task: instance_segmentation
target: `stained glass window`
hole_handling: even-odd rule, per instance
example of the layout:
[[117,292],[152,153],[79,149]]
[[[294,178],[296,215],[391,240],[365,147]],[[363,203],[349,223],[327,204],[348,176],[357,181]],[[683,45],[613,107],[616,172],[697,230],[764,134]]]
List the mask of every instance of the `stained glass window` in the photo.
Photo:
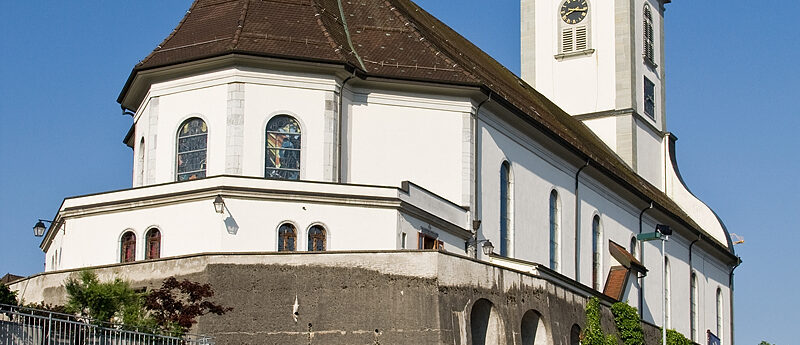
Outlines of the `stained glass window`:
[[300,173],[301,133],[299,124],[295,118],[287,115],[280,115],[272,118],[268,123],[266,129],[266,144],[265,177],[279,179],[298,180]]
[[146,240],[145,259],[153,259],[160,258],[161,236],[160,231],[155,228],[151,228],[145,236]]
[[278,251],[296,251],[296,240],[297,236],[295,228],[292,224],[284,223],[279,227],[278,234]]
[[322,226],[318,225],[314,225],[309,229],[308,234],[308,251],[326,251],[326,231]]
[[180,181],[192,180],[206,177],[207,136],[209,131],[206,124],[202,119],[196,118],[192,118],[185,121],[181,126],[178,132],[177,149],[177,180]]
[[120,260],[122,263],[131,262],[135,261],[136,237],[134,233],[129,231],[124,233],[121,239],[121,243]]

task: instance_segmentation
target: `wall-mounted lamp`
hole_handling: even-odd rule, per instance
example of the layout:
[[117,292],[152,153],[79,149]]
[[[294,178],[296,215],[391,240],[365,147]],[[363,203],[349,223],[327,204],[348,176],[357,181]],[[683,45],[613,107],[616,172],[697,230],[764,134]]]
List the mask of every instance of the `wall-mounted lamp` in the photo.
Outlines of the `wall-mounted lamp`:
[[223,199],[221,195],[217,195],[213,202],[214,208],[217,214],[223,214],[225,209],[225,204]]
[[483,245],[482,248],[484,255],[488,256],[492,254],[493,252],[494,247],[492,243],[487,239]]
[[[477,240],[473,239],[471,240],[466,242],[466,249],[468,252],[469,248],[475,248],[475,250],[477,250],[477,246],[481,243],[483,243],[482,248],[484,255],[488,256],[492,254],[493,252],[494,247],[492,243],[487,239],[481,240]],[[477,259],[477,252],[476,254],[475,253]]]
[[52,225],[52,221],[42,219],[38,219],[36,223],[33,228],[34,234],[37,237],[42,237],[47,229],[44,223],[45,222],[51,223]]

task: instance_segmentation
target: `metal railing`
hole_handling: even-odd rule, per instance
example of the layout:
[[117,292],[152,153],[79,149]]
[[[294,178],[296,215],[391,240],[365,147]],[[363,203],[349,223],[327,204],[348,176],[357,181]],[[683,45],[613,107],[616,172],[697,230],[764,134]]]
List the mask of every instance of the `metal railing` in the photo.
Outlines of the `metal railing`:
[[94,322],[89,318],[37,309],[0,304],[0,345],[214,345],[214,339],[207,336],[188,334],[180,336],[175,336],[160,334],[151,330],[132,329],[120,324],[100,323]]

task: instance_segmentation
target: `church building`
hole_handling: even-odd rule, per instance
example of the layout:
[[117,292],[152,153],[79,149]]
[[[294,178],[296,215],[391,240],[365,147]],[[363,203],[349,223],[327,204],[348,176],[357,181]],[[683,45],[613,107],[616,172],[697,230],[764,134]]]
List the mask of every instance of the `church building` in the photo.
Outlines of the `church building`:
[[[229,315],[201,317],[196,331],[214,336],[218,344],[551,344],[576,344],[586,321],[583,312],[589,298],[597,296],[604,306],[603,327],[614,325],[607,307],[620,300],[640,310],[648,344],[660,343],[659,326],[677,330],[697,343],[733,344],[733,271],[739,264],[728,231],[712,209],[688,191],[675,162],[676,136],[668,131],[665,105],[664,14],[670,0],[521,0],[521,77],[514,73],[410,0],[196,0],[170,35],[133,68],[117,100],[132,122],[123,142],[132,149],[131,188],[65,198],[42,240],[46,271],[10,284],[28,302],[64,303],[63,279],[82,268],[93,268],[101,278],[121,277],[148,289],[171,275],[211,283],[221,304],[235,308]],[[669,240],[640,241],[649,233]]]

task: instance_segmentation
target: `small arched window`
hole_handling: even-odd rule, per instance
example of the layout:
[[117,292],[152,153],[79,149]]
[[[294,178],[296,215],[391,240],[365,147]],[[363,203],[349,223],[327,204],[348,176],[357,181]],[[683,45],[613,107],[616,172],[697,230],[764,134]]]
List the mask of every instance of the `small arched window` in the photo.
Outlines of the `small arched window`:
[[643,54],[645,59],[652,64],[655,65],[654,48],[654,34],[652,13],[651,9],[649,5],[645,4],[643,12]]
[[573,324],[570,331],[570,345],[580,345],[581,329],[577,324]]
[[147,231],[145,238],[146,242],[145,255],[145,259],[155,259],[160,258],[161,246],[161,235],[160,231],[156,228],[152,228]]
[[296,251],[296,245],[297,233],[295,227],[289,223],[285,223],[280,226],[278,232],[278,251]]
[[511,249],[511,236],[512,216],[512,188],[510,170],[510,164],[506,161],[502,163],[500,171],[500,256],[509,256]]
[[633,236],[630,241],[630,252],[633,257],[636,257],[637,241],[636,237],[634,236]]
[[722,292],[721,288],[717,288],[716,293],[716,334],[719,339],[723,339],[723,334],[722,336],[723,328],[723,309]]
[[181,181],[192,180],[206,177],[207,141],[208,129],[206,124],[201,118],[190,118],[182,123],[177,135],[177,169],[176,174],[177,181]]
[[124,263],[129,262],[135,261],[136,241],[136,237],[133,231],[128,231],[123,234],[121,238],[120,249],[120,262]]
[[692,341],[696,342],[700,339],[697,338],[698,320],[697,313],[698,297],[698,293],[697,278],[695,273],[692,273],[690,277],[690,336]]
[[550,194],[549,206],[550,228],[550,268],[557,271],[559,270],[560,258],[560,217],[560,207],[558,194],[556,190],[552,190]]
[[601,266],[600,254],[601,240],[601,232],[600,215],[594,215],[592,223],[592,287],[596,290],[600,289],[601,276],[600,278]]
[[326,230],[320,225],[314,225],[309,229],[308,234],[308,251],[326,251]]
[[266,178],[298,180],[300,176],[301,134],[300,125],[296,119],[287,115],[278,115],[269,120],[266,129],[266,144],[265,175]]

